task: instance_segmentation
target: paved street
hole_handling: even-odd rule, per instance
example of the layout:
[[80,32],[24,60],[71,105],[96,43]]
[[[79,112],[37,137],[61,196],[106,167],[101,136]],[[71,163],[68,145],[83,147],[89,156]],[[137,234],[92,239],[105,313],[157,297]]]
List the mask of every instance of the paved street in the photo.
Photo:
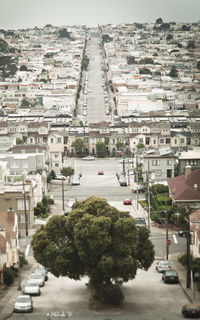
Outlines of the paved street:
[[[10,319],[39,319],[44,320],[49,319],[53,320],[57,319],[90,320],[100,319],[139,320],[159,319],[172,320],[182,318],[180,311],[183,304],[189,301],[180,285],[165,285],[161,279],[162,275],[155,270],[156,260],[166,255],[166,245],[165,230],[157,228],[154,224],[151,224],[151,238],[155,247],[156,259],[153,265],[147,272],[139,270],[135,279],[123,285],[123,289],[125,296],[125,303],[123,308],[114,310],[93,311],[88,308],[89,291],[86,285],[88,279],[84,278],[80,281],[76,281],[61,277],[57,279],[50,273],[49,279],[41,290],[42,292],[41,297],[34,297],[34,313],[27,315],[23,315],[13,314]],[[78,159],[68,159],[65,164],[73,166],[76,170],[81,169],[82,172],[81,185],[72,187],[66,186],[65,197],[65,205],[70,197],[77,197],[78,200],[82,200],[92,195],[105,197],[110,205],[114,206],[120,210],[129,211],[133,217],[143,216],[147,219],[147,213],[141,206],[137,206],[135,195],[131,193],[131,189],[134,184],[133,175],[130,179],[130,186],[126,187],[120,187],[116,175],[116,170],[120,169],[119,159],[99,159],[89,162]],[[169,234],[172,243],[169,249],[169,257],[173,262],[179,252],[183,252],[186,247],[186,243],[184,238],[178,238],[174,232],[170,231]],[[62,214],[61,184],[56,186],[55,190],[51,187],[50,194],[54,194],[55,204],[52,208],[52,214]],[[133,203],[132,205],[123,206],[123,199],[131,196]],[[31,240],[21,239],[21,243],[24,249]],[[98,170],[104,170],[104,175],[100,177],[97,173]],[[22,277],[24,285],[28,276],[28,272]],[[28,253],[28,258],[31,259],[32,251],[31,248]],[[183,282],[185,276],[183,273]],[[16,297],[18,293],[16,289]]]

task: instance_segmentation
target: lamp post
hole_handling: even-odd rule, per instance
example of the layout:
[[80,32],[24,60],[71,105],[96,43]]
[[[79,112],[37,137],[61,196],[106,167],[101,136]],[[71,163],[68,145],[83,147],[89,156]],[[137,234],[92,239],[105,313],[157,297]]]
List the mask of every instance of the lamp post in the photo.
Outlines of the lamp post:
[[[20,252],[19,237],[18,221],[18,215],[17,218],[17,223],[16,227],[17,239],[17,245],[18,261],[18,283],[17,290],[21,291],[22,290],[21,283],[21,277],[20,262]],[[14,211],[11,206],[7,211],[9,213],[13,213]]]

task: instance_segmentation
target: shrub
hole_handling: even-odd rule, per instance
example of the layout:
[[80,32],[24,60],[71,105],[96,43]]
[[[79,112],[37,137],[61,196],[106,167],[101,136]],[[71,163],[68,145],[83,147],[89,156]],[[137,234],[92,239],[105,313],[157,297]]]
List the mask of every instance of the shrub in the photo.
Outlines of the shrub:
[[40,208],[36,207],[34,207],[34,215],[38,217],[39,216],[41,212]]
[[20,261],[20,267],[22,267],[27,264],[28,264],[27,259],[26,261],[24,252],[20,251],[19,259]]
[[14,281],[14,275],[13,271],[9,268],[5,268],[3,271],[3,275],[4,283],[7,285],[11,285]]
[[184,254],[183,255],[178,257],[178,261],[183,265],[186,266],[187,264],[187,254],[186,253]]

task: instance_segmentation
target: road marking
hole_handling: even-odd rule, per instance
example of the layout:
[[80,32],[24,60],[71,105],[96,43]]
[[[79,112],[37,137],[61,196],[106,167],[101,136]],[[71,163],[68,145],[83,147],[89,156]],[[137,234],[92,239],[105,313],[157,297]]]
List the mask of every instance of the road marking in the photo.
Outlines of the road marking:
[[175,234],[173,234],[174,243],[177,244],[178,242]]
[[27,245],[25,253],[25,256],[27,256],[30,248],[30,245],[31,244]]

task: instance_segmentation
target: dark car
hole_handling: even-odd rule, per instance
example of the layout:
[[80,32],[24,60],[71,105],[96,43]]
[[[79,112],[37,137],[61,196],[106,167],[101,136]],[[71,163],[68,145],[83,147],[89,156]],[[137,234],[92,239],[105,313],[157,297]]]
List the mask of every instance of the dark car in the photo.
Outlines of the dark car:
[[181,237],[187,237],[187,231],[180,230],[182,231],[178,231],[178,236]]
[[178,275],[176,271],[174,270],[168,270],[170,271],[165,271],[162,276],[162,280],[166,283],[178,283],[179,281]]
[[200,317],[200,306],[196,304],[185,304],[182,308],[182,313],[184,316],[185,317]]

